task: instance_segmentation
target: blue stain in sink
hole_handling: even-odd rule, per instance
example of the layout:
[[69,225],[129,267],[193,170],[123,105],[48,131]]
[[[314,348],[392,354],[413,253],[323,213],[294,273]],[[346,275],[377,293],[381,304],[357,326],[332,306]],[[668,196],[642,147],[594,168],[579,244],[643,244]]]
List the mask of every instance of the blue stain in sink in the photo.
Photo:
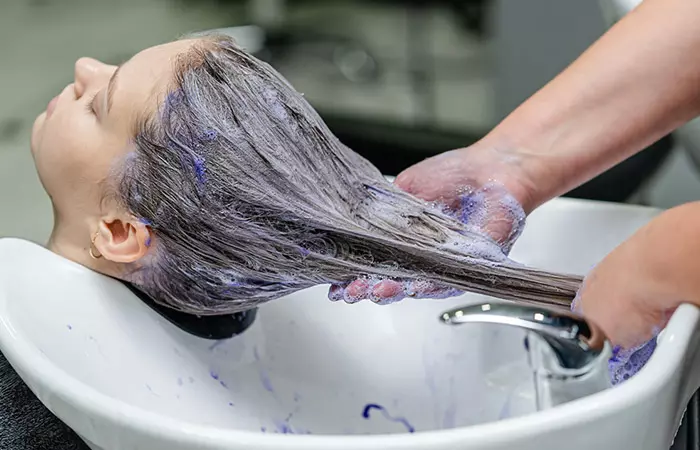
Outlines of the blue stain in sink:
[[273,393],[274,389],[272,384],[267,374],[264,370],[260,370],[260,380],[264,388],[269,392]]
[[381,412],[386,419],[393,422],[400,423],[406,428],[409,433],[415,432],[415,428],[403,417],[394,417],[388,413],[384,407],[378,404],[367,404],[364,408],[362,413],[363,419],[369,419],[371,410],[375,409]]
[[443,415],[443,419],[442,426],[445,429],[450,429],[455,427],[456,420],[457,406],[455,402],[451,402],[445,411]]
[[219,380],[219,376],[215,371],[211,370],[210,373],[210,377],[213,379],[218,381]]
[[[269,431],[277,434],[312,434],[310,431],[296,428],[296,429],[289,423],[291,419],[292,415],[291,413],[284,421],[275,421],[274,428]],[[262,426],[259,430],[263,433],[269,432],[268,431],[267,427]]]
[[73,328],[70,324],[66,324],[68,325],[66,326],[68,330],[72,330]]
[[212,351],[213,351],[219,346],[227,342],[227,340],[223,339],[219,340],[218,340],[209,346],[209,350]]

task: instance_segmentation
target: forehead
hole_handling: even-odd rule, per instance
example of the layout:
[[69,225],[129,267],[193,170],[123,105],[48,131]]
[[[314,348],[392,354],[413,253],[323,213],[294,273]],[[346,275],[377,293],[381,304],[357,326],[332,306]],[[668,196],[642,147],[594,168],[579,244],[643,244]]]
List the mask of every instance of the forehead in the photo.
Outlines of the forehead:
[[114,117],[120,128],[124,126],[131,127],[139,115],[154,112],[157,108],[160,101],[172,86],[174,71],[178,57],[188,51],[194,45],[195,40],[181,40],[148,48],[135,55],[120,68],[114,88],[112,107],[110,115]]

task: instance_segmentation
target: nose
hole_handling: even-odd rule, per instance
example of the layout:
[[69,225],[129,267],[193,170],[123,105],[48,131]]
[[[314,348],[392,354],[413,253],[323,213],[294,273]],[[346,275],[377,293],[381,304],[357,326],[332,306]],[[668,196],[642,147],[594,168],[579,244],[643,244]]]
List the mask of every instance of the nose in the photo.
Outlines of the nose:
[[103,78],[109,77],[110,69],[112,67],[95,59],[86,57],[82,57],[76,61],[75,66],[74,84],[76,96],[79,98],[83,96],[86,91],[90,90],[93,85]]

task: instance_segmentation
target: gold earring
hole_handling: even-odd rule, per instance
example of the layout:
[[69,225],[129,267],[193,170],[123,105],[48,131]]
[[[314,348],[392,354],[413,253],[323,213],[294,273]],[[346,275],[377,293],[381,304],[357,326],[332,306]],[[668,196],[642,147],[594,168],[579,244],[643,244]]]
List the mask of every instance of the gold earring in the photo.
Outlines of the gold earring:
[[95,247],[95,242],[97,238],[99,235],[99,231],[97,231],[94,235],[91,240],[91,244],[89,250],[89,254],[92,258],[96,260],[102,258],[102,255],[100,254],[95,255],[93,251],[93,247]]

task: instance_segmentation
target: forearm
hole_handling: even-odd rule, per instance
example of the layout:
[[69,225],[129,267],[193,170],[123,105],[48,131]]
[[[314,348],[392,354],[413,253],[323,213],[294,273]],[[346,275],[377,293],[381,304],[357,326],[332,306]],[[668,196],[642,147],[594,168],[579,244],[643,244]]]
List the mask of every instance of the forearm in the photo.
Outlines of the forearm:
[[696,0],[646,0],[644,4],[617,24],[568,68],[511,114],[484,139],[493,146],[518,149],[517,162],[533,180],[532,208],[575,187],[630,156],[700,113],[700,16],[700,3]]

